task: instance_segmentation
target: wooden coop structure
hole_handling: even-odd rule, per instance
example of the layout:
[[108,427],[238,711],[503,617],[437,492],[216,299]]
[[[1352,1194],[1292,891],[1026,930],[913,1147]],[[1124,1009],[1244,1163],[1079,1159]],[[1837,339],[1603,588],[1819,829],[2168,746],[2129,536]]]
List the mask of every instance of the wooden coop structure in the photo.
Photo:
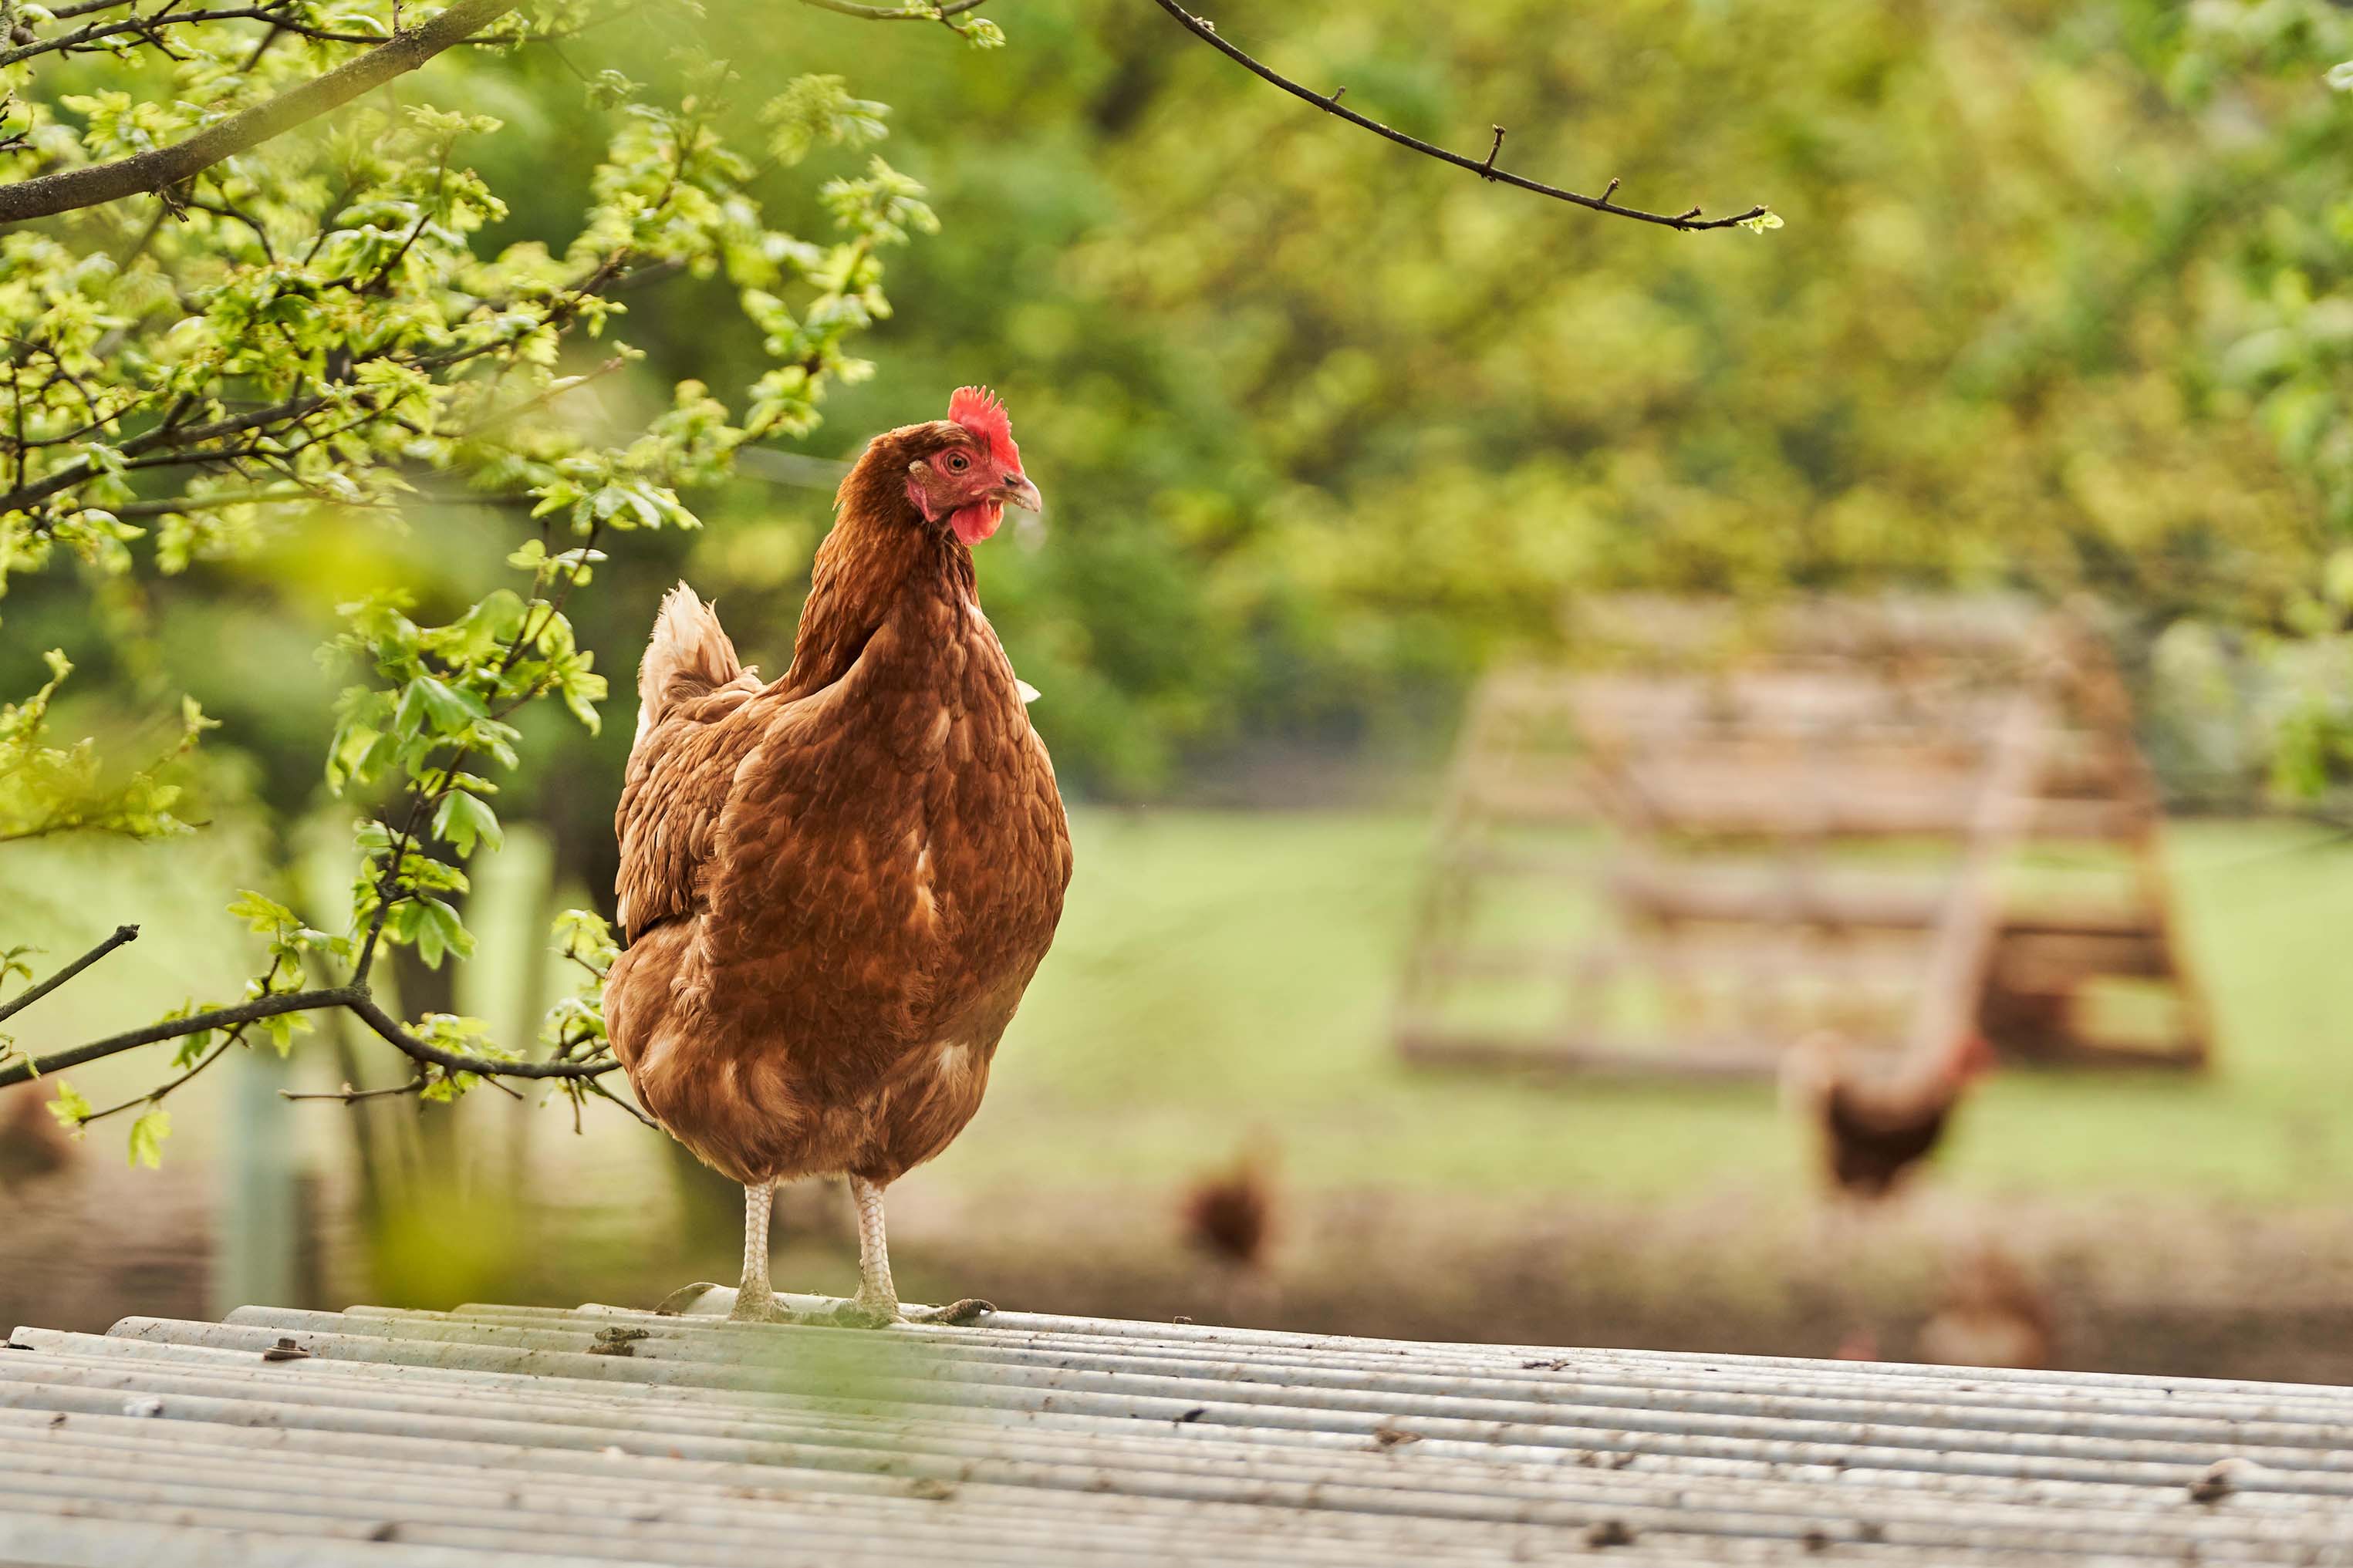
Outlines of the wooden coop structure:
[[1673,1075],[1769,1075],[1790,1043],[1820,1028],[1891,1064],[1926,1058],[1974,1028],[2012,1061],[2199,1068],[2211,1050],[2207,1013],[2173,929],[2154,781],[2131,735],[2129,698],[2105,643],[2086,616],[2002,600],[1811,600],[1746,616],[1706,601],[1618,597],[1581,605],[1575,637],[1590,667],[1502,671],[1477,689],[1451,774],[1427,892],[1405,961],[1394,1026],[1399,1049],[1412,1061]]

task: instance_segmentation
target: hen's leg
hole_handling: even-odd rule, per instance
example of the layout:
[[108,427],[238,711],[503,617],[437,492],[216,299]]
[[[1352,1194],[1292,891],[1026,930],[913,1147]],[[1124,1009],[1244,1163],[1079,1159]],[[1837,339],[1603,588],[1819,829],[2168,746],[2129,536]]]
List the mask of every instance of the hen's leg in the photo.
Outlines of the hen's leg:
[[881,1186],[853,1174],[848,1178],[858,1223],[860,1281],[853,1304],[858,1312],[884,1323],[902,1318],[892,1274],[888,1255]]
[[858,1217],[860,1254],[860,1286],[845,1316],[877,1326],[899,1321],[965,1324],[994,1309],[987,1302],[968,1299],[941,1307],[905,1311],[900,1306],[889,1263],[881,1185],[853,1174],[848,1179]]
[[742,1282],[729,1319],[741,1321],[791,1321],[793,1316],[776,1300],[770,1285],[769,1223],[774,1193],[773,1184],[757,1184],[745,1186],[744,1258]]

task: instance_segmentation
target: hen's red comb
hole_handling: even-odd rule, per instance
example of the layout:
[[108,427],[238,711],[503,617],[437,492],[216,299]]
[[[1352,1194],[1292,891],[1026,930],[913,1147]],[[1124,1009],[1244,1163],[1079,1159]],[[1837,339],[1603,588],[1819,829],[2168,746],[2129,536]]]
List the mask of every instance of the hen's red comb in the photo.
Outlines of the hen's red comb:
[[958,389],[952,396],[947,417],[987,442],[997,465],[1018,473],[1020,469],[1019,453],[1011,435],[1008,414],[994,394],[985,387],[966,386]]

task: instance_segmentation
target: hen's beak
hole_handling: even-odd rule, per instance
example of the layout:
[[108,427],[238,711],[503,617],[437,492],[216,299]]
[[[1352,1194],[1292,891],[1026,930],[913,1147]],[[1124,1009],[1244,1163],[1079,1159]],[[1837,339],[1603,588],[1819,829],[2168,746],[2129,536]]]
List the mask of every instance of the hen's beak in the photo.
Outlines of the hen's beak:
[[1032,512],[1042,510],[1042,498],[1034,484],[1024,476],[1016,474],[1005,478],[997,494],[997,498],[1007,503]]

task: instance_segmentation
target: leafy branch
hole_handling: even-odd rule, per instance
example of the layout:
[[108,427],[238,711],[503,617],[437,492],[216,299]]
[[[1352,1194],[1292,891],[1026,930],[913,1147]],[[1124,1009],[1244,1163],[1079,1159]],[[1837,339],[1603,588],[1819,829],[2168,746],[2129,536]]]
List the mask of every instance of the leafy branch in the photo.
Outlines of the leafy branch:
[[177,731],[151,760],[123,776],[109,776],[94,742],[86,738],[67,747],[54,744],[49,738],[52,702],[74,668],[59,649],[45,654],[51,678],[21,702],[0,707],[0,845],[76,831],[105,832],[137,838],[170,837],[192,830],[181,815],[184,789],[175,766],[214,724],[191,700],[182,701]]
[[[420,1033],[413,1032],[382,1007],[364,983],[280,989],[280,982],[300,975],[302,956],[318,952],[349,952],[343,941],[304,927],[283,906],[248,890],[231,908],[272,930],[272,963],[246,1002],[183,1013],[37,1058],[19,1053],[0,1053],[0,1089],[148,1045],[179,1039],[182,1077],[105,1111],[92,1111],[83,1101],[69,1119],[76,1126],[142,1103],[154,1103],[203,1069],[257,1023],[272,1035],[282,1052],[290,1046],[296,1016],[334,1008],[343,1009],[422,1068],[435,1069],[453,1094],[475,1079],[592,1079],[617,1067],[606,1048],[601,1022],[576,1036],[584,1047],[540,1060],[455,1048],[448,1042],[476,1040],[480,1021],[429,1015]],[[567,952],[587,954],[592,973],[599,982],[614,950],[597,918],[573,910],[559,924],[569,935]],[[113,939],[9,1005],[10,1014],[54,990],[119,943]],[[550,1016],[572,1024],[580,1015],[581,997],[560,1002]]]
[[[718,135],[729,74],[708,65],[670,104],[610,71],[586,79],[591,102],[617,115],[577,238],[555,253],[533,244],[480,255],[472,237],[505,210],[462,155],[496,121],[428,108],[364,111],[323,141],[203,170],[167,195],[168,226],[100,203],[80,221],[118,237],[94,267],[59,237],[19,228],[0,241],[0,572],[35,570],[69,550],[101,577],[127,573],[149,521],[163,574],[258,550],[274,522],[318,510],[392,524],[415,496],[528,510],[536,527],[507,557],[522,577],[435,625],[396,592],[346,604],[325,657],[354,674],[337,702],[323,769],[332,791],[364,804],[347,925],[320,930],[264,892],[245,891],[228,908],[265,942],[269,959],[238,996],[189,1002],[164,1018],[44,1054],[0,1048],[0,1088],[50,1078],[56,1114],[71,1128],[131,1114],[133,1160],[159,1159],[170,1097],[239,1047],[290,1046],[321,1012],[342,1012],[415,1068],[398,1093],[445,1100],[482,1084],[543,1081],[580,1107],[596,1098],[639,1114],[598,1081],[615,1068],[599,1007],[613,938],[595,914],[574,910],[558,921],[559,946],[577,982],[547,1013],[535,1050],[492,1041],[482,1021],[439,1012],[404,1021],[371,987],[385,951],[406,946],[427,966],[470,955],[467,863],[502,842],[495,774],[514,768],[527,710],[559,705],[593,732],[607,687],[568,616],[618,535],[699,524],[679,491],[722,481],[751,442],[809,432],[830,383],[867,374],[849,346],[884,314],[881,253],[937,226],[916,185],[879,160],[816,191],[839,234],[822,244],[767,226],[754,184],[825,147],[860,147],[882,137],[886,110],[829,77],[798,78],[761,110],[766,156],[746,157]],[[565,346],[626,316],[625,289],[683,273],[730,283],[773,363],[734,411],[694,381],[626,445],[604,446],[562,404],[583,385],[638,363],[636,351],[615,343],[592,369],[570,371]],[[104,92],[73,100],[96,154],[172,142],[193,106]],[[98,1109],[57,1075],[86,1062],[168,1043],[172,1070],[144,1093]],[[0,718],[0,767],[11,736],[37,742],[55,683]]]

